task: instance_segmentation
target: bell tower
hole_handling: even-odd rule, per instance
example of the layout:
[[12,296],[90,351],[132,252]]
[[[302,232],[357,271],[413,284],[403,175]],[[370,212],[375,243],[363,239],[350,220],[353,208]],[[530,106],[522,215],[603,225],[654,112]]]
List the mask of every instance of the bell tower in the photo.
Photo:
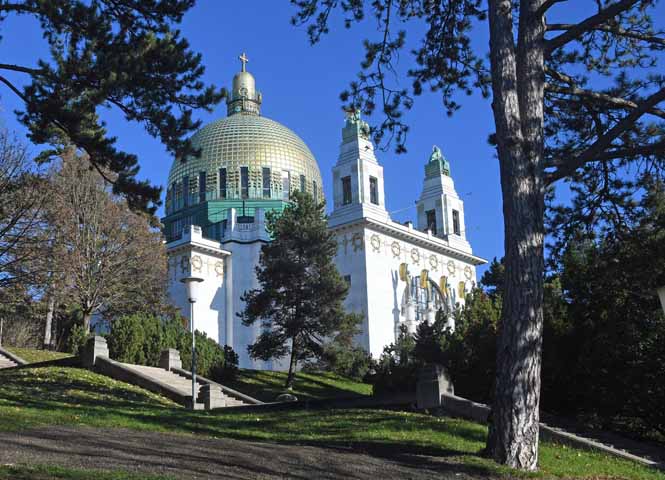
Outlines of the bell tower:
[[450,164],[443,155],[438,146],[434,145],[428,162],[425,166],[425,176],[423,190],[417,204],[417,221],[418,229],[425,232],[429,230],[434,236],[448,240],[450,246],[471,254],[471,247],[466,238],[464,210],[464,206],[455,189],[453,180],[451,176]]
[[360,218],[372,218],[383,221],[390,221],[389,215],[385,208],[385,201],[383,168],[378,162],[374,154],[374,147],[370,139],[369,125],[361,119],[359,111],[348,111],[346,117],[345,124],[342,130],[342,142],[337,162],[333,169],[333,210],[329,219],[329,225],[333,227]]

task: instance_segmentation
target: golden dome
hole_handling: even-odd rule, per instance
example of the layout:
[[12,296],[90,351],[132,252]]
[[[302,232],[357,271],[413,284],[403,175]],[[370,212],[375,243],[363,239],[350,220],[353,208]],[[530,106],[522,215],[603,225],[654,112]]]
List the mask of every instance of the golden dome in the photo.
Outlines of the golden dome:
[[[289,178],[290,191],[300,190],[303,185],[306,191],[320,198],[322,193],[320,172],[317,163],[308,147],[294,132],[277,122],[259,115],[238,113],[206,125],[192,137],[193,146],[202,150],[199,158],[189,158],[183,162],[175,159],[169,174],[169,190],[181,192],[183,179],[188,178],[190,195],[195,198],[188,205],[196,203],[200,174],[205,171],[206,200],[225,199],[288,199],[283,190],[285,175]],[[241,167],[248,167],[248,190],[244,196],[241,190]],[[225,196],[220,196],[220,169],[225,169],[226,183]],[[264,191],[264,169],[269,169],[270,181],[270,192]],[[166,210],[176,211],[180,205],[171,207]]]
[[201,151],[200,156],[174,161],[169,174],[166,202],[167,215],[198,203],[210,200],[287,200],[293,190],[303,190],[320,199],[322,198],[321,177],[317,163],[308,147],[294,132],[279,123],[259,115],[262,95],[256,90],[254,77],[245,69],[248,58],[244,54],[238,58],[242,61],[242,70],[234,76],[232,89],[227,99],[228,116],[205,126],[192,136],[192,145]]

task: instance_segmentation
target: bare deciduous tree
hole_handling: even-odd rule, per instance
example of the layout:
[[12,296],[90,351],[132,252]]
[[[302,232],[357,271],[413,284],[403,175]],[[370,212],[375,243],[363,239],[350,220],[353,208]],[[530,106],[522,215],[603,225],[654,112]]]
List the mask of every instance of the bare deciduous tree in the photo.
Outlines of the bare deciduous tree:
[[49,251],[51,255],[50,267],[67,294],[72,296],[81,308],[85,330],[89,330],[92,316],[97,313],[123,312],[158,308],[163,302],[165,294],[166,270],[166,256],[160,233],[151,227],[150,219],[147,215],[131,211],[124,200],[109,193],[109,185],[99,173],[91,168],[88,160],[70,151],[63,159],[61,168],[53,175],[48,215],[52,239]]

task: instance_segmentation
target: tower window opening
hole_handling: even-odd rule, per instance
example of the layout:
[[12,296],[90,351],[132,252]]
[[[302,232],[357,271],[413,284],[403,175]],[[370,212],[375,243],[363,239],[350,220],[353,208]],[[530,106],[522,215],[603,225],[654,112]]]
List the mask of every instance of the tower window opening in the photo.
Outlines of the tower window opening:
[[249,196],[249,167],[240,167],[241,185],[241,198],[246,200]]
[[300,174],[300,190],[301,192],[305,192],[306,190],[306,179],[305,175]]
[[460,211],[454,210],[452,210],[453,228],[453,233],[458,236],[461,235],[461,234],[459,212]]
[[342,187],[342,191],[343,197],[342,204],[345,205],[350,204],[352,201],[351,180],[351,176],[346,176],[341,179]]
[[199,171],[198,185],[199,203],[202,203],[206,201],[206,191],[207,187],[206,182],[206,173],[205,171],[201,171],[200,173]]
[[219,194],[220,198],[224,199],[227,198],[227,172],[226,168],[220,168],[219,171]]
[[426,215],[427,229],[428,229],[433,233],[431,234],[435,234],[437,233],[436,212],[435,210],[428,210],[427,212],[426,210]]
[[377,205],[379,204],[378,195],[378,182],[377,178],[371,176],[369,177],[370,193],[370,202]]
[[271,178],[271,172],[270,168],[264,167],[262,170],[262,178],[263,198],[270,198],[271,194],[271,188],[270,184]]
[[289,200],[290,196],[290,172],[283,169],[282,174],[282,192],[283,200]]
[[312,183],[312,192],[314,200],[317,201],[318,193],[318,188],[317,184],[315,180],[313,180]]
[[179,208],[178,202],[179,198],[178,197],[177,185],[174,181],[171,185],[171,209],[170,207],[171,212],[172,212],[178,208]]
[[182,182],[182,186],[183,206],[185,207],[189,206],[189,176],[184,176]]

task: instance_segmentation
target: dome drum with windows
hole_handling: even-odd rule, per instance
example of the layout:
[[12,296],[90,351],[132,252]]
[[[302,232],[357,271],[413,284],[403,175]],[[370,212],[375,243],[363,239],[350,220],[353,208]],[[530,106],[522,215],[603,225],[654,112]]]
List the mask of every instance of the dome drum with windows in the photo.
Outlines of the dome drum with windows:
[[[261,93],[255,90],[255,78],[245,69],[247,59],[244,54],[240,57],[243,69],[234,76],[232,89],[227,100],[228,116],[208,124],[195,133],[191,139],[194,147],[200,150],[200,156],[174,161],[170,171],[166,199],[166,215],[164,222],[168,239],[174,235],[169,235],[169,224],[182,225],[182,219],[187,218],[204,227],[221,219],[211,217],[210,211],[222,211],[226,208],[242,206],[244,214],[257,208],[272,209],[282,209],[294,190],[306,191],[318,199],[322,199],[321,176],[317,163],[308,147],[294,132],[277,122],[260,115]],[[207,204],[207,213],[201,209]]]

